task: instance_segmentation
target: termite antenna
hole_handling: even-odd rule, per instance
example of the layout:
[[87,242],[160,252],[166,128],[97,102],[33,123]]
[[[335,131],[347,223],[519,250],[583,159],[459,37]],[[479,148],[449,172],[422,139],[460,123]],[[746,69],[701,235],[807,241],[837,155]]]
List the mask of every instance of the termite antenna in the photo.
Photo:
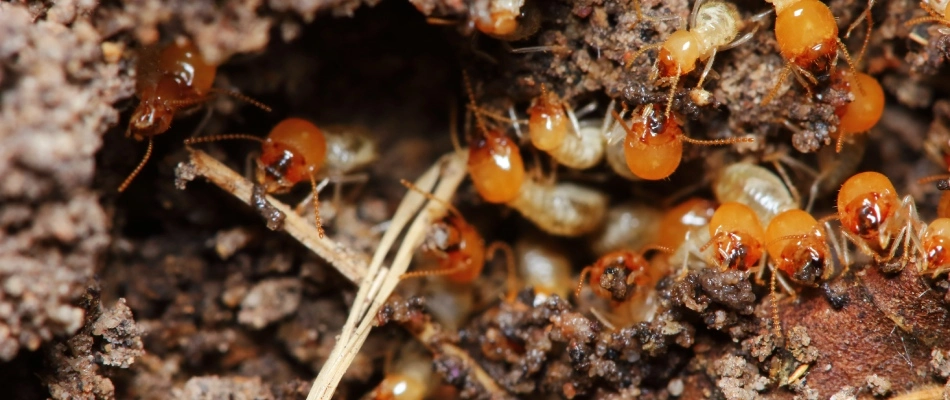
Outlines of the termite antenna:
[[928,184],[934,182],[938,182],[938,189],[943,190],[947,189],[940,189],[940,181],[947,182],[948,179],[950,179],[950,175],[944,174],[934,175],[921,178],[917,180],[917,184],[921,185]]
[[503,242],[497,241],[490,244],[485,253],[487,255],[485,256],[492,255],[499,251],[504,252],[507,274],[507,290],[506,301],[511,302],[516,298],[519,287],[516,269],[516,263],[514,254],[510,246]]
[[455,267],[442,269],[442,268],[403,273],[398,279],[402,280],[422,277],[435,276],[442,276],[455,274],[466,270],[473,267],[470,263],[464,263]]
[[685,142],[698,145],[710,146],[727,145],[741,143],[754,143],[756,138],[748,137],[728,138],[724,139],[702,140],[690,138],[690,137],[684,135],[680,138]]
[[313,170],[308,174],[312,187],[313,204],[315,216],[315,225],[318,231],[319,236],[322,240],[325,236],[325,232],[322,223],[322,221],[319,210],[319,198],[318,196],[319,192]]
[[495,112],[489,110],[485,108],[471,105],[466,108],[474,114],[488,117],[494,120],[510,124],[512,125],[523,124],[525,120],[514,119],[507,117]]
[[921,8],[927,12],[929,16],[925,17],[921,17],[915,18],[904,23],[905,27],[910,27],[918,24],[930,22],[950,26],[950,21],[941,16],[936,10],[931,7],[924,0],[920,4]]
[[777,242],[788,240],[800,239],[804,239],[809,237],[809,235],[805,234],[797,234],[795,235],[788,235],[777,238],[774,239],[766,243],[766,247]]
[[[836,40],[840,49],[841,53],[844,57],[850,69],[853,76],[857,76],[857,68],[848,51],[845,45],[838,36]],[[855,79],[854,82],[861,94],[865,93],[862,85],[859,80]]]
[[121,193],[130,185],[133,180],[140,172],[144,167],[151,155],[153,148],[153,137],[149,135],[148,139],[148,143],[146,152],[143,158],[138,165],[132,172],[123,182],[118,188],[118,192]]
[[674,99],[678,82],[680,78],[681,68],[679,64],[677,64],[677,73],[673,76],[671,84],[671,88],[667,100],[667,104],[666,108],[664,112],[664,118],[669,119],[670,112],[671,112]]
[[589,274],[592,267],[588,266],[581,271],[575,291],[575,298],[580,298],[580,294],[582,290],[584,281]]
[[670,248],[665,246],[650,244],[646,245],[639,250],[640,255],[644,255],[648,252],[653,251],[657,251],[668,254],[672,254],[675,252]]
[[776,343],[782,339],[782,332],[781,328],[777,302],[778,300],[776,293],[776,284],[778,272],[776,268],[773,267],[770,281],[770,295],[772,304],[771,304],[773,324],[773,333]]
[[778,80],[770,91],[760,104],[761,106],[765,106],[769,104],[775,97],[780,89],[782,84],[788,77],[792,70],[791,64],[786,64],[779,76]]
[[622,118],[616,111],[616,110],[611,109],[611,113],[616,122],[619,124],[628,135],[633,134],[630,127],[626,125]]
[[[463,71],[463,77],[466,89],[469,99],[471,107],[477,108],[477,104],[476,102],[472,84],[469,75],[467,71]],[[483,134],[489,131],[487,128],[484,121],[480,116],[481,115],[475,113],[476,123]]]
[[246,95],[242,94],[238,92],[225,89],[215,88],[211,88],[208,92],[224,95],[230,96],[237,99],[241,100],[255,106],[267,112],[271,112],[272,110],[270,107],[261,102]]
[[633,62],[642,55],[648,51],[658,49],[662,47],[662,43],[658,43],[656,44],[648,45],[643,47],[639,50],[631,57],[626,61],[626,68],[633,68]]
[[415,191],[430,200],[438,202],[444,206],[452,213],[457,217],[464,219],[459,211],[452,205],[446,201],[435,196],[428,192],[423,190],[414,184],[404,179],[400,179],[400,183],[409,189]]
[[874,4],[874,0],[869,0],[867,10],[851,24],[845,35],[846,38],[849,38],[852,32],[863,20],[867,20],[866,36],[863,41],[861,49],[858,55],[855,59],[856,63],[860,63],[864,56],[872,33],[873,22],[872,17],[871,10]]
[[230,140],[249,140],[259,142],[264,142],[264,139],[259,137],[247,134],[224,134],[220,135],[216,135],[203,137],[198,137],[188,138],[184,140],[185,146],[189,147],[194,144]]

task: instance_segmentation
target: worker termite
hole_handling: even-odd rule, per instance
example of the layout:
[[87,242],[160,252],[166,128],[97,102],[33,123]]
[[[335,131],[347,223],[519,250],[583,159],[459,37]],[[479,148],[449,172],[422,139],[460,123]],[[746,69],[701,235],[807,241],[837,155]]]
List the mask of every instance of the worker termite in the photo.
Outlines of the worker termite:
[[[880,264],[885,272],[891,272],[902,269],[913,255],[922,254],[918,233],[922,224],[917,214],[913,198],[909,195],[899,200],[895,187],[887,177],[877,172],[862,172],[851,177],[842,185],[837,198],[838,217],[842,226],[842,233],[862,251]],[[886,264],[895,258],[899,248],[903,248],[900,265],[896,267]],[[914,252],[909,248],[914,245]]]
[[387,357],[387,371],[382,381],[371,391],[362,397],[363,400],[423,400],[434,386],[432,360],[419,345],[411,344],[400,349],[390,367]]
[[[480,116],[476,113],[477,132],[470,141],[470,145],[467,164],[468,171],[476,190],[483,199],[490,203],[505,203],[515,200],[519,195],[522,185],[525,181],[525,171],[523,159],[516,143],[502,132],[497,130],[489,130]],[[474,95],[468,75],[463,74],[472,109],[477,107]]]
[[602,192],[571,183],[559,183],[555,184],[541,183],[529,178],[524,182],[517,197],[507,204],[544,231],[557,236],[580,236],[591,232],[601,225],[608,206],[608,196]]
[[324,232],[319,211],[318,186],[316,176],[325,163],[327,151],[326,139],[322,131],[311,122],[298,118],[287,118],[276,125],[265,139],[245,134],[229,134],[185,139],[185,146],[214,141],[240,139],[257,141],[262,144],[261,154],[256,161],[256,180],[264,192],[270,194],[286,193],[300,182],[307,180],[311,183],[316,226],[322,239]]
[[945,217],[941,217],[936,219],[929,224],[921,235],[924,254],[924,262],[918,265],[918,270],[921,275],[929,275],[934,278],[944,273],[950,272],[950,218]]
[[790,192],[786,183],[774,173],[760,166],[748,163],[741,162],[732,164],[721,171],[714,184],[713,189],[717,199],[720,203],[733,202],[738,202],[752,209],[762,224],[767,225],[779,213],[799,207],[799,203]]
[[575,291],[575,297],[580,297],[585,278],[589,276],[589,286],[596,296],[611,301],[611,310],[610,317],[599,315],[595,309],[590,310],[601,320],[611,326],[619,324],[623,326],[638,322],[652,320],[658,306],[655,285],[666,273],[646,259],[644,255],[650,251],[659,251],[669,254],[672,250],[661,246],[649,245],[639,251],[621,250],[615,251],[602,256],[592,265],[584,268],[579,277]]
[[576,296],[581,292],[585,278],[589,277],[590,287],[597,296],[619,302],[627,300],[628,296],[633,293],[633,289],[640,287],[648,286],[659,278],[643,254],[654,250],[672,254],[672,249],[651,245],[637,252],[626,250],[618,250],[600,257],[594,264],[584,268],[579,277],[575,292]]
[[[498,204],[503,203],[513,208],[546,232],[561,236],[579,236],[590,232],[601,224],[607,206],[607,196],[600,192],[570,183],[541,183],[531,179],[525,179],[525,168],[519,149],[515,142],[499,131],[489,130],[480,116],[476,113],[478,131],[471,141],[467,165],[468,171],[476,190],[485,201]],[[478,109],[467,73],[464,74],[465,81],[472,109]]]
[[732,270],[747,271],[755,267],[765,252],[764,244],[765,232],[755,212],[746,205],[735,202],[725,202],[719,206],[713,215],[708,226],[711,240],[699,250],[704,253],[707,249],[712,248],[711,264],[717,266],[720,271]]
[[590,121],[577,122],[577,118],[565,102],[555,93],[549,91],[542,85],[540,95],[534,99],[532,106],[528,109],[529,119],[529,136],[534,146],[547,153],[559,164],[575,169],[585,169],[595,166],[603,159],[605,145],[604,141],[606,125],[609,121],[605,118],[601,124]]
[[768,253],[776,268],[799,285],[816,287],[821,283],[829,280],[833,277],[835,270],[827,235],[820,222],[807,212],[797,209],[785,211],[777,215],[769,224],[766,230],[767,246]]
[[[762,101],[762,105],[768,104],[777,93],[781,85],[790,73],[794,72],[796,78],[811,95],[811,87],[832,72],[840,49],[852,71],[856,73],[856,68],[846,48],[839,38],[837,21],[828,6],[818,0],[766,0],[774,6],[776,14],[775,27],[775,35],[781,55],[787,63],[774,87]],[[868,23],[870,32],[871,19]],[[869,40],[869,35],[865,40]]]
[[718,0],[697,0],[690,15],[689,29],[680,29],[671,34],[663,43],[647,46],[641,49],[630,59],[629,64],[646,51],[659,48],[655,73],[659,75],[661,84],[669,84],[671,88],[668,101],[663,116],[669,118],[676,88],[681,77],[692,72],[699,61],[705,61],[706,64],[694,91],[702,91],[702,85],[710,70],[717,52],[740,45],[752,38],[751,34],[738,37],[744,25],[738,10],[734,4]]
[[879,121],[883,113],[885,101],[882,87],[876,79],[864,73],[846,74],[842,81],[850,87],[854,100],[837,109],[836,113],[839,117],[839,123],[837,131],[836,152],[840,153],[846,136],[867,132]]
[[[623,109],[620,113],[616,114],[610,113],[609,116],[610,121],[604,121],[608,124],[605,130],[606,134],[606,142],[605,157],[610,168],[618,175],[626,179],[635,181],[641,179],[631,171],[627,164],[625,153],[626,141],[624,140],[627,135],[626,131],[619,121],[626,117],[627,110]],[[607,110],[613,110],[614,106],[612,101]]]
[[726,145],[738,143],[753,143],[754,138],[747,137],[707,140],[692,139],[684,134],[681,123],[672,118],[666,118],[658,113],[652,103],[642,107],[639,120],[633,122],[632,126],[627,126],[615,110],[611,110],[614,117],[626,132],[624,151],[627,164],[632,173],[641,178],[649,180],[656,180],[663,179],[671,175],[678,167],[682,159],[682,146],[683,142],[700,145]]
[[423,252],[436,253],[440,257],[439,268],[404,273],[399,279],[405,279],[429,276],[443,276],[449,281],[459,283],[470,283],[479,277],[484,267],[487,255],[500,251],[505,252],[510,272],[514,267],[514,256],[509,246],[501,242],[494,242],[486,249],[484,239],[474,226],[470,225],[456,208],[444,200],[435,197],[431,194],[420,189],[413,184],[405,180],[401,180],[402,184],[408,188],[417,192],[429,199],[443,204],[449,211],[449,215],[442,220],[434,223],[430,228],[422,245]]
[[167,131],[175,117],[207,101],[213,94],[228,94],[270,111],[269,107],[240,94],[218,89],[212,87],[216,73],[216,67],[207,62],[190,40],[180,38],[169,45],[145,47],[140,53],[136,65],[136,96],[141,100],[131,115],[126,135],[140,141],[147,139],[148,145],[145,155],[139,164],[119,187],[118,191],[123,192],[142,169],[151,155],[154,137]]
[[540,27],[540,12],[530,0],[475,0],[470,9],[472,19],[476,28],[481,32],[492,37],[503,40],[511,41],[523,39],[534,34]]

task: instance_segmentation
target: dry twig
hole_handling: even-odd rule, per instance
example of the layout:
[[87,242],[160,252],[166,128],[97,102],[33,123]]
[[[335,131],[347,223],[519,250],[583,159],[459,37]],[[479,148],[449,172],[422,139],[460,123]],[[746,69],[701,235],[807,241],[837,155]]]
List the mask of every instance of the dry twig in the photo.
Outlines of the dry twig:
[[[315,381],[307,398],[311,400],[331,398],[342,377],[368,336],[380,308],[390,296],[399,282],[399,278],[408,268],[415,250],[424,238],[428,225],[445,215],[446,211],[443,205],[437,202],[430,202],[420,211],[426,199],[417,193],[409,191],[400,204],[368,267],[357,260],[360,255],[327,238],[320,239],[316,229],[286,205],[268,196],[267,201],[285,216],[284,229],[292,236],[326,260],[347,278],[360,286],[352,308],[335,346]],[[205,153],[198,150],[191,150],[191,163],[180,163],[177,173],[180,182],[189,181],[198,176],[202,176],[246,203],[250,203],[253,184]],[[434,196],[450,199],[466,174],[466,152],[453,153],[444,156],[415,182],[418,187],[428,191],[435,187]],[[452,344],[438,341],[436,328],[427,321],[419,332],[413,332],[414,336],[432,351],[459,358],[468,366],[475,381],[479,382],[492,398],[508,398],[507,393],[463,350]],[[400,237],[404,238],[389,268],[382,266],[392,247]],[[406,225],[415,216],[406,234],[401,235]]]

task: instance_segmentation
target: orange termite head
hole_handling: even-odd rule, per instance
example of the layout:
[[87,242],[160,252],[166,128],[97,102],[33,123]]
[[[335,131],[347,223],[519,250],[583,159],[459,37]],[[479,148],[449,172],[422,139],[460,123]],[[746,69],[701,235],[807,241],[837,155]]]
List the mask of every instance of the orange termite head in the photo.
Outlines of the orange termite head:
[[706,226],[709,222],[717,207],[715,202],[706,199],[698,198],[692,198],[681,203],[667,211],[663,216],[660,222],[660,229],[657,238],[657,244],[664,247],[675,249],[679,247],[685,239],[688,232],[694,229]]
[[182,92],[178,83],[170,77],[162,77],[155,86],[146,89],[139,93],[141,100],[133,112],[129,124],[127,135],[139,140],[166,132],[170,127],[172,121],[178,109],[174,103],[182,98]]
[[424,399],[429,390],[429,382],[423,382],[408,374],[392,373],[386,376],[375,389],[363,398],[374,400],[420,400]]
[[721,270],[731,269],[745,271],[753,268],[760,259],[764,250],[763,241],[765,237],[765,233],[758,218],[753,210],[743,204],[734,202],[727,202],[720,205],[710,220],[709,228],[712,239],[705,247],[712,246],[713,255]]
[[639,253],[626,250],[619,250],[605,255],[598,259],[589,269],[589,282],[592,290],[597,296],[616,301],[623,301],[633,292],[627,288],[632,288],[650,283],[649,270],[650,266],[648,261]]
[[480,135],[476,135],[470,144],[469,156],[467,167],[475,188],[484,200],[490,203],[507,203],[516,199],[519,195],[525,176],[524,164],[517,144],[503,133],[496,131],[485,131]]
[[838,27],[834,16],[828,6],[818,0],[769,0],[775,7],[776,12],[775,27],[775,34],[781,54],[786,60],[819,78],[827,76],[831,71],[838,49]]
[[475,0],[471,9],[474,25],[480,32],[498,39],[510,41],[522,39],[532,35],[539,29],[541,20],[540,13],[533,1],[519,0]]
[[826,238],[816,219],[807,212],[797,209],[782,212],[772,219],[766,231],[768,243],[767,248],[769,254],[778,269],[782,271],[795,282],[804,285],[815,286],[830,279],[834,273],[833,266],[830,260],[830,250],[826,242]]
[[288,190],[298,183],[311,178],[323,165],[326,155],[326,140],[320,129],[308,121],[297,118],[289,118],[282,121],[275,126],[262,144],[262,152],[258,161],[257,178],[259,183],[263,185],[268,193],[278,193]]
[[549,151],[561,145],[570,128],[570,123],[565,111],[563,102],[557,94],[548,91],[542,85],[542,92],[533,102],[532,106],[528,109],[529,119],[529,135],[533,145],[540,150]]
[[669,176],[676,170],[682,159],[682,142],[683,132],[680,124],[673,119],[668,119],[664,117],[661,111],[664,107],[657,105],[647,105],[644,110],[641,120],[634,123],[627,131],[624,147],[624,151],[626,162],[632,173],[643,179],[652,180],[664,179]]
[[875,243],[883,223],[895,212],[899,202],[896,189],[887,177],[877,172],[864,172],[855,175],[850,178],[842,185],[837,198],[838,215],[842,225],[847,231]]
[[168,130],[176,112],[184,108],[195,105],[205,100],[205,96],[211,89],[216,73],[216,67],[207,62],[190,40],[182,38],[162,47],[152,46],[142,50],[136,63],[136,93],[141,101],[133,113],[129,126],[129,133],[139,140],[145,137],[157,135]]
[[846,81],[854,97],[853,101],[836,109],[836,113],[839,117],[838,136],[838,152],[841,148],[841,140],[845,135],[866,132],[876,125],[882,116],[885,104],[884,92],[879,82],[869,75],[862,73],[852,74],[846,72]]
[[950,218],[938,218],[929,224],[925,233],[922,239],[926,263],[920,270],[922,275],[929,274],[934,277],[946,272],[950,271]]
[[458,272],[445,274],[446,278],[451,281],[461,283],[473,282],[481,273],[484,266],[486,253],[484,240],[478,231],[464,220],[461,216],[453,214],[432,225],[429,230],[423,246],[423,250],[437,254],[441,257],[440,270],[458,270]]
[[661,46],[658,55],[658,61],[659,76],[664,77],[668,77],[681,76],[692,72],[695,68],[697,62],[703,54],[701,47],[702,45],[702,40],[696,32],[681,29],[676,31],[667,38]]

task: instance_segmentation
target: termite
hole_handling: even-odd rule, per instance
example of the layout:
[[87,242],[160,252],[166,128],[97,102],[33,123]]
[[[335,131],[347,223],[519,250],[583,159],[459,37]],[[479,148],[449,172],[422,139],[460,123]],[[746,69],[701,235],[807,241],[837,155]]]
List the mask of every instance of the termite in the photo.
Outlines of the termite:
[[732,270],[745,271],[753,269],[760,260],[765,250],[764,246],[765,232],[755,212],[746,205],[735,202],[726,202],[721,204],[713,215],[708,226],[711,240],[699,250],[704,253],[707,249],[712,249],[711,264],[717,266],[720,271]]
[[674,94],[681,77],[695,70],[697,62],[704,61],[706,64],[694,91],[702,91],[702,86],[712,66],[717,52],[729,49],[742,44],[752,38],[751,33],[738,38],[739,33],[745,25],[735,5],[722,0],[697,0],[690,15],[689,28],[677,30],[662,43],[648,46],[641,49],[629,60],[628,65],[646,51],[659,48],[656,70],[653,74],[658,74],[662,84],[669,84],[671,88],[663,115],[668,118],[672,107]]
[[800,285],[816,287],[821,283],[830,280],[833,276],[835,271],[831,249],[828,243],[829,238],[821,223],[810,214],[800,209],[794,209],[785,211],[777,215],[769,224],[766,230],[767,246],[768,253],[776,268],[787,276],[794,282]]
[[363,396],[364,400],[423,400],[434,386],[432,360],[419,345],[410,344],[409,346],[401,348],[390,366],[387,358],[387,370],[383,379],[373,390]]
[[626,301],[636,288],[647,286],[656,282],[659,278],[643,254],[649,251],[660,251],[671,254],[671,249],[659,246],[649,245],[640,251],[618,250],[602,256],[593,264],[584,268],[580,274],[575,291],[575,295],[579,296],[585,280],[589,276],[590,288],[599,297],[619,302]]
[[624,326],[634,323],[652,320],[658,305],[655,288],[657,281],[665,275],[666,271],[659,270],[643,256],[650,251],[659,251],[669,254],[672,250],[661,246],[649,245],[639,251],[619,250],[603,255],[592,265],[584,268],[579,277],[574,296],[579,298],[586,278],[589,276],[589,286],[596,296],[611,301],[611,319],[601,316],[592,309],[596,316],[610,326],[620,324]]
[[602,160],[604,155],[606,118],[601,122],[587,121],[577,122],[577,118],[567,104],[556,93],[549,91],[542,85],[540,95],[534,99],[532,105],[528,110],[529,120],[529,136],[533,145],[537,148],[547,153],[559,164],[575,169],[586,169],[594,166]]
[[657,112],[652,103],[642,107],[641,118],[628,127],[616,111],[611,110],[614,117],[627,134],[625,140],[624,151],[627,164],[632,173],[641,178],[649,180],[657,180],[669,177],[678,167],[682,160],[683,142],[707,146],[754,142],[754,138],[747,137],[707,140],[692,139],[684,134],[681,123],[672,118],[667,118]]
[[931,222],[926,228],[922,235],[922,245],[924,253],[924,262],[918,265],[918,270],[921,275],[930,275],[933,279],[944,273],[950,272],[950,218],[944,217],[940,217]]
[[579,236],[592,232],[602,224],[607,210],[608,196],[599,191],[571,183],[558,183],[554,184],[542,183],[529,179],[524,182],[516,198],[507,204],[543,230],[553,235],[570,237]]
[[477,229],[466,221],[460,211],[446,201],[438,198],[405,180],[401,180],[402,184],[411,190],[415,191],[429,199],[440,203],[449,211],[449,215],[443,219],[432,224],[427,233],[426,238],[422,245],[422,251],[430,253],[435,253],[440,257],[439,268],[434,269],[409,272],[402,274],[400,279],[405,279],[432,276],[444,276],[447,280],[457,283],[471,283],[479,277],[484,267],[487,255],[493,254],[497,251],[503,251],[507,258],[509,271],[513,271],[514,265],[514,256],[510,247],[502,242],[494,242],[486,249],[484,239]]
[[[851,177],[842,185],[837,198],[838,217],[842,226],[842,233],[863,252],[882,265],[882,269],[886,272],[902,269],[913,255],[922,253],[918,232],[921,225],[912,196],[908,195],[902,199],[898,198],[897,192],[890,180],[885,176],[876,172],[862,172]],[[900,267],[896,268],[886,264],[895,258],[900,244],[903,244]]]
[[216,73],[216,67],[207,62],[189,39],[179,38],[172,43],[165,46],[152,46],[144,48],[139,55],[136,65],[136,95],[140,100],[131,117],[126,133],[126,137],[132,137],[139,141],[147,139],[148,144],[146,152],[139,164],[117,189],[122,193],[142,169],[152,154],[154,137],[167,131],[175,117],[207,101],[213,94],[227,94],[248,102],[270,112],[270,107],[240,94],[212,87]]
[[256,161],[256,180],[265,193],[272,194],[286,193],[300,182],[308,180],[311,184],[316,226],[322,239],[325,235],[319,211],[318,186],[316,176],[326,162],[327,146],[325,136],[319,128],[309,121],[298,118],[287,118],[276,125],[265,139],[247,134],[229,134],[185,139],[185,145],[190,146],[194,144],[225,140],[240,139],[260,142],[262,146],[261,154]]
[[520,40],[532,35],[539,29],[541,20],[540,10],[536,8],[531,0],[475,0],[470,9],[472,19],[476,28],[481,32],[495,38],[508,41]]
[[[766,0],[774,6],[776,14],[775,25],[775,35],[781,55],[787,62],[774,87],[762,101],[762,105],[766,105],[774,98],[785,79],[794,71],[797,80],[804,86],[811,97],[811,86],[830,75],[835,64],[840,49],[852,72],[856,72],[855,62],[851,58],[846,48],[839,38],[837,21],[828,6],[818,0]],[[868,18],[868,32],[871,28],[871,20]],[[869,39],[869,35],[865,39],[865,46]]]
[[732,164],[721,171],[712,187],[718,201],[722,203],[731,202],[737,202],[751,208],[755,213],[762,224],[767,225],[779,213],[799,207],[799,203],[791,193],[787,184],[775,174],[760,166],[749,163],[742,162]]
[[[600,225],[607,208],[607,196],[600,192],[570,183],[540,183],[533,179],[525,179],[525,169],[520,150],[513,140],[497,130],[489,130],[480,116],[476,113],[478,131],[471,140],[467,165],[468,171],[476,190],[486,202],[498,204],[505,204],[513,208],[546,232],[561,236],[579,236],[591,232]],[[468,75],[463,74],[472,109],[478,109]]]

